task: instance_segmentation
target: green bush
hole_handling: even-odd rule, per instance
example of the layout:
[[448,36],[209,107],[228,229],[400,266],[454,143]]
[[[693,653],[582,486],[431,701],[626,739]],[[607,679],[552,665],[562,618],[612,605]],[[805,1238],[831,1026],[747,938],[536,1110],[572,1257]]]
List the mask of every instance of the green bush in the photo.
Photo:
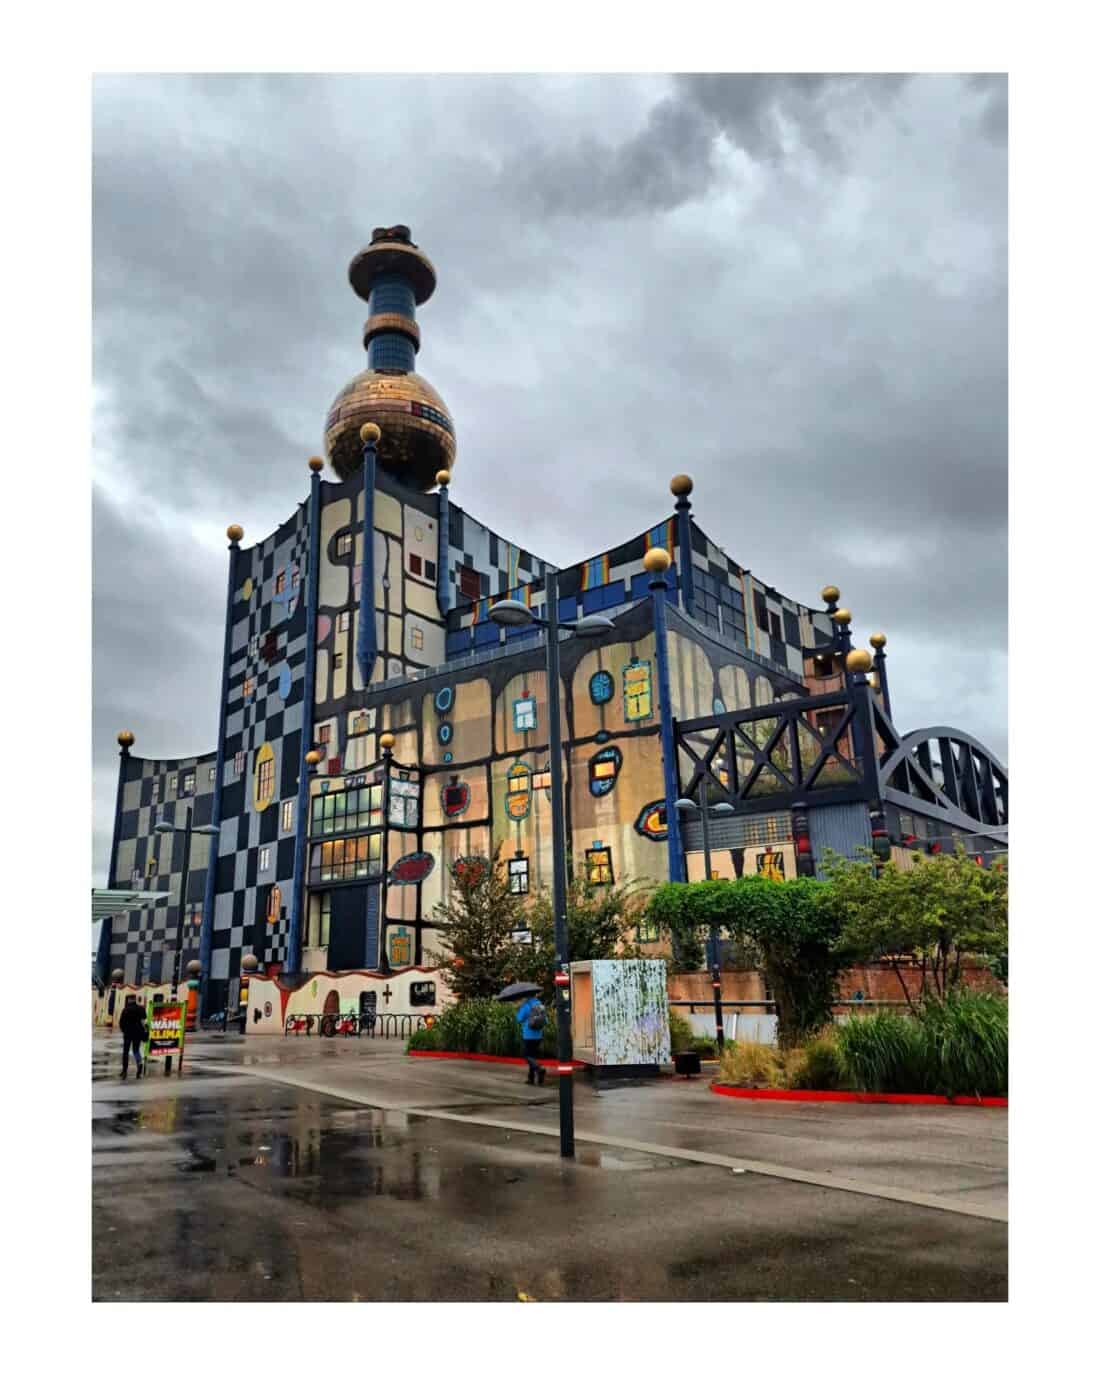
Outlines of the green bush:
[[835,1036],[832,1032],[828,1031],[808,1041],[788,1054],[784,1067],[788,1086],[797,1089],[820,1090],[835,1090],[844,1087],[844,1070]]
[[[520,1056],[523,1052],[522,1033],[515,1019],[517,1004],[501,1003],[491,999],[466,999],[449,1005],[436,1020],[432,1028],[419,1030],[410,1037],[408,1044],[410,1050],[432,1049],[505,1056]],[[542,1045],[544,1054],[553,1055],[556,1047],[556,1021],[552,1007],[547,1009]]]
[[717,1053],[716,1040],[702,1036],[693,1036],[688,1047],[692,1051],[696,1052],[705,1058],[714,1058]]
[[964,992],[923,1003],[920,1017],[904,1017],[887,1011],[852,1017],[837,1029],[837,1044],[844,1073],[857,1090],[873,1092],[925,1093],[949,1096],[1005,1096],[1008,1082],[1008,1001],[997,994]]
[[671,1049],[674,1053],[691,1048],[694,1032],[688,1019],[670,1007],[669,1012],[669,1025]]

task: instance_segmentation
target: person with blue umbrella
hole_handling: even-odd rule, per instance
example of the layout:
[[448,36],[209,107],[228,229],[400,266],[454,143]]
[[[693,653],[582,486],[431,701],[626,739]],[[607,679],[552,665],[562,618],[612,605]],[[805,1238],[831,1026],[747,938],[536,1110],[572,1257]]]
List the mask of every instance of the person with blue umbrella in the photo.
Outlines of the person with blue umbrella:
[[528,1066],[527,1083],[543,1085],[547,1071],[539,1064],[538,1060],[546,1019],[545,1009],[538,996],[540,990],[538,985],[529,983],[516,983],[509,986],[496,996],[498,1001],[520,1001],[516,1014],[516,1020],[520,1027],[523,1039],[524,1057]]

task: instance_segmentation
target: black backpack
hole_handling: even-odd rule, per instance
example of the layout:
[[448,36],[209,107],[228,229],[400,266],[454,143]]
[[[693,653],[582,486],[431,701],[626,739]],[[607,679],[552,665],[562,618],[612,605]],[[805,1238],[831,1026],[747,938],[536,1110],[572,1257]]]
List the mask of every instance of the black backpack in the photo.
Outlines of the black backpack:
[[546,1020],[545,1011],[541,1003],[537,1003],[529,1010],[526,1020],[527,1028],[532,1031],[540,1031],[544,1029]]

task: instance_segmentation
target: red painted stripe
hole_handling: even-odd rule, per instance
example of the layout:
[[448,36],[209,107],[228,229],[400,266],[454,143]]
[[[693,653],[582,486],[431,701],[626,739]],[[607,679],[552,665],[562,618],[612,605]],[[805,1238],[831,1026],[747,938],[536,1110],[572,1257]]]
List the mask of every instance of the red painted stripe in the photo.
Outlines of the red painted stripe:
[[[421,1050],[408,1050],[407,1055],[416,1057],[454,1059],[516,1065],[527,1065],[527,1060],[521,1057],[510,1057],[496,1056],[482,1053]],[[537,1062],[542,1065],[553,1068],[558,1068],[560,1072],[572,1072],[573,1068],[583,1067],[583,1062],[575,1061],[563,1067],[557,1059],[539,1058]]]
[[875,1103],[922,1105],[977,1106],[1004,1108],[1008,1106],[1008,1098],[992,1097],[981,1099],[974,1097],[958,1097],[953,1099],[937,1095],[848,1092],[843,1091],[788,1090],[744,1087],[710,1084],[710,1091],[723,1096],[780,1101]]

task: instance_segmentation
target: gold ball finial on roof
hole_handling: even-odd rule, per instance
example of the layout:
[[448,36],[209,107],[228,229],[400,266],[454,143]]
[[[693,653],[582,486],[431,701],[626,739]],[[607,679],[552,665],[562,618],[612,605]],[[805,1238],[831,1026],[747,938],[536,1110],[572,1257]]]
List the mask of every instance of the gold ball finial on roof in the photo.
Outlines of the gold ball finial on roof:
[[250,952],[244,955],[241,960],[240,965],[242,971],[252,973],[258,968],[259,961],[255,954]]
[[827,603],[834,603],[839,600],[841,594],[839,588],[834,585],[827,585],[821,589],[821,596],[823,601]]
[[321,472],[324,467],[324,458],[315,455],[308,458],[308,466],[312,472]]
[[309,750],[304,758],[308,766],[315,767],[321,762],[322,758],[321,752],[315,749]]
[[135,738],[133,732],[127,729],[122,729],[117,736],[117,741],[119,745],[125,749],[129,749],[134,744]]
[[848,625],[852,618],[850,610],[844,608],[840,608],[831,614],[834,621],[842,625]]
[[670,481],[670,492],[677,497],[690,495],[694,486],[692,478],[686,474],[677,474]]
[[440,469],[436,474],[436,482],[440,487],[444,487],[448,486],[451,480],[451,473],[449,469]]
[[381,438],[381,431],[379,426],[373,422],[366,422],[360,429],[360,439],[365,444],[377,444]]
[[235,543],[239,542],[243,537],[244,533],[243,528],[238,524],[229,524],[226,531],[226,535],[230,542]]
[[846,668],[851,673],[864,673],[872,667],[872,657],[867,649],[857,648],[850,651],[846,658]]
[[379,744],[383,751],[392,751],[396,742],[395,737],[392,733],[387,731],[382,733],[379,738]]
[[869,638],[871,646],[877,649],[883,648],[887,642],[887,636],[882,632],[874,632]]
[[655,546],[644,555],[643,564],[646,571],[652,574],[658,574],[666,572],[671,564],[671,557],[665,549]]

